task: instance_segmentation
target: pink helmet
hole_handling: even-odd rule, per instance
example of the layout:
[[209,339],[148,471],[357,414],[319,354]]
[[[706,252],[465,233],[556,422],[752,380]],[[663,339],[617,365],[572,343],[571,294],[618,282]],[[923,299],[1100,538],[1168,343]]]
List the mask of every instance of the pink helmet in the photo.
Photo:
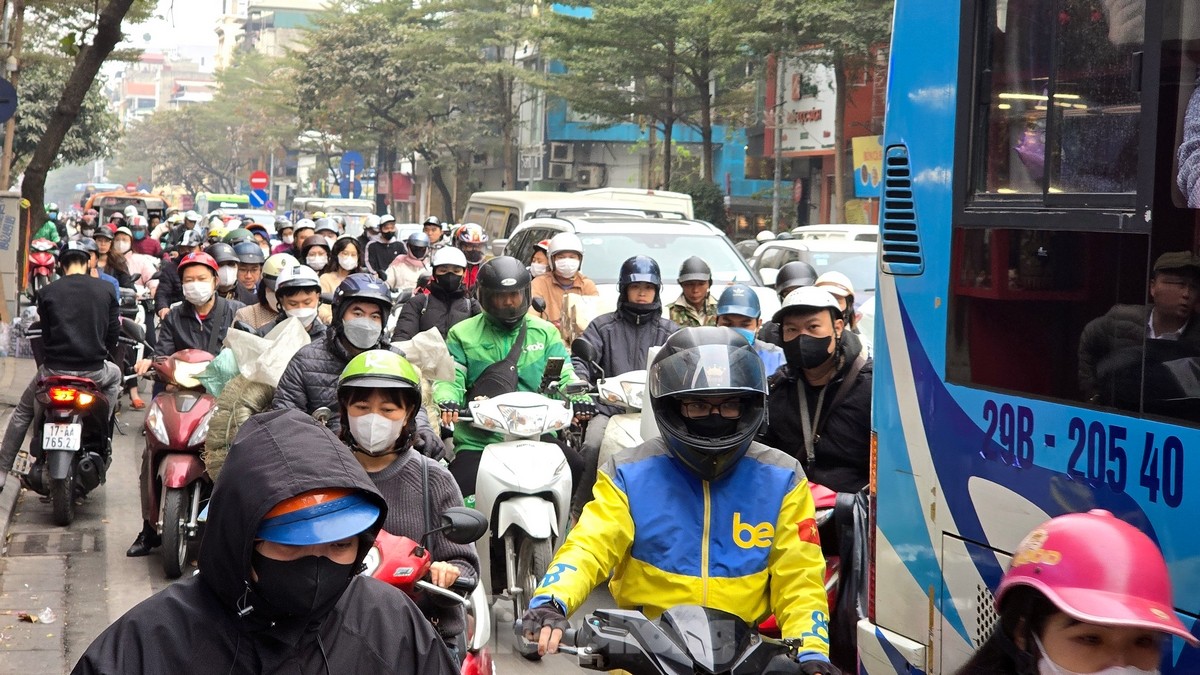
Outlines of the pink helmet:
[[1102,625],[1143,628],[1176,635],[1195,645],[1200,643],[1183,625],[1174,612],[1170,578],[1161,552],[1148,536],[1104,510],[1093,510],[1086,513],[1067,514],[1047,521],[1027,535],[1019,545],[996,593],[997,608],[1001,605],[1008,590],[1017,586],[1028,586],[1042,593],[1060,610],[1078,621]]

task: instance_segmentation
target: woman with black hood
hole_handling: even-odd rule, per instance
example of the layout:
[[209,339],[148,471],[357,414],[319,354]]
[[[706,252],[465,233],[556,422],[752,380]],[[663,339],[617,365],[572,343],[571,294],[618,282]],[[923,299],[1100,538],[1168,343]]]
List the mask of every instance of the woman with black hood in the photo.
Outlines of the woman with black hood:
[[199,552],[199,574],[172,585],[129,610],[94,641],[71,672],[75,674],[118,673],[359,673],[452,674],[458,671],[437,633],[403,591],[357,573],[387,515],[387,505],[360,465],[334,434],[300,411],[283,410],[253,416],[240,428],[212,494],[206,533]]

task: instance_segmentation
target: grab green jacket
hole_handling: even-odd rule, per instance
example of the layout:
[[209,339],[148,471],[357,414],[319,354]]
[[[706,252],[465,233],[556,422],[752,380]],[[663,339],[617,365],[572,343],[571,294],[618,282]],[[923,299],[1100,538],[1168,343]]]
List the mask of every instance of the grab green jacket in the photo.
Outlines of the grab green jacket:
[[31,240],[41,238],[47,239],[56,243],[60,242],[60,238],[56,223],[52,220],[47,220],[37,231],[34,235]]
[[[436,403],[453,402],[466,407],[465,394],[487,367],[504,359],[512,348],[519,332],[519,327],[510,329],[498,326],[483,312],[473,317],[460,321],[451,328],[446,339],[448,351],[456,363],[456,376],[454,381],[439,381],[434,384],[434,399]],[[528,327],[524,347],[517,363],[518,391],[538,392],[547,361],[550,357],[563,357],[564,363],[560,378],[560,384],[568,384],[579,380],[572,369],[570,356],[557,328],[552,324],[539,318],[527,315],[523,319]],[[454,437],[456,451],[481,450],[488,444],[502,440],[502,435],[484,431],[466,423],[455,424]]]

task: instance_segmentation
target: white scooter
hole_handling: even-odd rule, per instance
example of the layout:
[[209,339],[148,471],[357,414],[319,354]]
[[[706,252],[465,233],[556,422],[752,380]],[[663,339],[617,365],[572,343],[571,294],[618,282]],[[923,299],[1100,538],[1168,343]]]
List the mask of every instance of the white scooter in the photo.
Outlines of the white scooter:
[[[521,616],[546,572],[553,554],[566,535],[573,485],[570,471],[563,450],[555,443],[538,440],[543,434],[567,430],[574,415],[569,403],[531,392],[511,392],[489,399],[469,402],[470,415],[463,415],[458,419],[487,431],[503,434],[504,440],[487,446],[483,449],[476,481],[475,506],[490,522],[490,533],[477,542],[482,579],[489,596],[502,592],[511,598],[515,616]],[[492,546],[503,546],[505,589],[492,588]],[[550,359],[544,382],[557,382],[563,359]],[[565,396],[581,393],[572,386],[560,392]],[[579,388],[586,389],[586,383],[578,383]]]
[[[603,377],[603,372],[595,361],[600,357],[594,345],[582,338],[577,338],[571,343],[572,355],[592,365],[594,369],[602,374],[596,381],[596,399],[602,403],[623,408],[624,412],[610,417],[599,449],[598,466],[602,466],[614,455],[624,450],[639,446],[645,438],[645,432],[642,411],[647,374],[647,370],[637,370],[610,377]],[[651,357],[657,350],[657,346],[650,351]]]

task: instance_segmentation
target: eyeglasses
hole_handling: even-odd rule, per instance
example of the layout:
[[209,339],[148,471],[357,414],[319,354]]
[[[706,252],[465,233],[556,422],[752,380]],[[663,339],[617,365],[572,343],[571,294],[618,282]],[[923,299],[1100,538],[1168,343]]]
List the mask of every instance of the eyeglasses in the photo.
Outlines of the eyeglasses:
[[738,419],[741,414],[741,399],[731,399],[715,404],[704,401],[697,401],[681,402],[681,410],[683,415],[692,419],[698,419],[706,417],[712,414],[714,410],[719,412],[720,416],[726,419]]

